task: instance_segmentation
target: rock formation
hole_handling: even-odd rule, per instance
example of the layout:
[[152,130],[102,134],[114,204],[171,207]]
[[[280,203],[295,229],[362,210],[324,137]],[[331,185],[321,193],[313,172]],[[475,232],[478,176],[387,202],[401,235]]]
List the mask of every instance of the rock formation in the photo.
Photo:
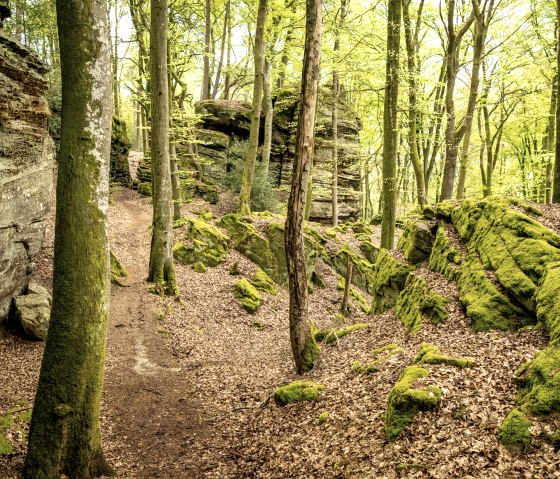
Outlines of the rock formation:
[[[245,102],[229,100],[207,100],[196,103],[196,113],[202,117],[201,127],[196,131],[198,155],[205,164],[205,173],[221,184],[230,170],[232,160],[236,157],[243,158],[245,150],[242,146],[248,142],[250,122],[251,105]],[[360,121],[347,105],[343,94],[339,107],[339,143],[338,147],[339,163],[339,214],[341,219],[348,220],[355,219],[359,212],[360,184],[359,163],[359,138],[358,133],[361,128]],[[309,219],[316,221],[329,222],[332,216],[331,206],[332,200],[331,185],[332,177],[331,144],[332,126],[332,94],[329,88],[321,88],[317,114],[315,160],[313,171],[313,201]],[[270,172],[274,185],[288,187],[291,183],[291,173],[294,155],[295,133],[298,112],[299,92],[296,88],[288,88],[278,92],[275,98],[275,105]],[[261,143],[264,130],[261,126]]]
[[9,37],[0,28],[0,320],[6,317],[12,298],[27,288],[29,274],[33,266],[33,257],[40,249],[44,236],[46,216],[50,209],[53,178],[53,144],[47,129],[49,110],[45,95],[48,87],[45,75],[47,70],[41,61],[24,46]]

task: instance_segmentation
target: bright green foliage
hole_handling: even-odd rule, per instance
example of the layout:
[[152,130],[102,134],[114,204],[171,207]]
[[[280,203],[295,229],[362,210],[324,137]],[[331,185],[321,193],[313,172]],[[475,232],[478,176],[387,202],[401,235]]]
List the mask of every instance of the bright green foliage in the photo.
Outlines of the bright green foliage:
[[111,283],[123,286],[119,278],[127,277],[128,275],[126,270],[115,255],[110,251],[110,257],[111,279]]
[[326,411],[323,411],[319,416],[318,422],[319,424],[323,424],[326,423],[330,415],[330,413]]
[[560,262],[556,262],[549,265],[540,287],[536,296],[537,312],[537,319],[545,324],[550,336],[551,343],[558,344],[560,337]]
[[343,337],[356,331],[367,329],[370,326],[366,323],[360,323],[358,324],[353,324],[337,330],[333,329],[326,329],[315,332],[314,337],[317,342],[331,343],[343,338]]
[[376,262],[373,268],[373,281],[371,285],[371,293],[373,297],[372,304],[372,313],[381,313],[395,306],[399,297],[400,291],[404,288],[406,280],[409,274],[413,269],[412,265],[405,264],[394,258],[388,250],[382,249]]
[[430,410],[437,406],[442,394],[439,388],[429,386],[423,389],[414,389],[413,386],[417,380],[428,376],[428,370],[415,366],[409,366],[404,371],[390,392],[389,395],[384,427],[386,438],[390,441],[396,440],[403,430],[405,430],[412,422],[417,412]]
[[295,381],[285,386],[281,387],[275,390],[274,395],[276,402],[283,406],[294,402],[311,401],[316,400],[319,396],[319,392],[325,389],[325,386],[321,385],[317,385],[309,381]]
[[245,309],[251,313],[254,313],[260,305],[262,298],[256,288],[247,280],[247,279],[243,278],[236,283],[235,283],[233,288],[235,297]]
[[498,432],[498,437],[501,443],[505,446],[513,453],[520,453],[530,444],[532,437],[529,430],[531,423],[527,417],[517,408],[511,411],[502,423]]
[[509,299],[499,291],[486,275],[476,255],[470,255],[460,266],[458,284],[461,302],[465,308],[467,316],[471,319],[473,331],[484,331],[493,329],[504,330],[514,330],[523,324],[521,318],[526,321],[525,315],[521,309],[511,303]]
[[198,262],[193,265],[193,270],[198,273],[205,273],[207,269],[205,265],[201,262]]
[[426,316],[431,323],[436,325],[446,320],[449,315],[446,308],[447,302],[446,298],[430,289],[423,279],[412,274],[408,276],[405,287],[401,293],[396,305],[395,312],[395,316],[402,321],[410,335],[416,332],[422,327],[422,317]]
[[429,266],[431,270],[441,273],[449,280],[455,280],[457,276],[457,269],[462,260],[460,253],[457,250],[452,244],[446,232],[446,227],[443,225],[438,228],[429,262]]
[[416,364],[440,364],[452,366],[455,366],[461,369],[473,366],[474,360],[470,358],[458,358],[442,355],[438,348],[436,346],[425,343],[421,345],[420,349],[413,362]]
[[250,283],[259,291],[274,295],[279,294],[272,279],[263,270],[259,268],[254,275]]

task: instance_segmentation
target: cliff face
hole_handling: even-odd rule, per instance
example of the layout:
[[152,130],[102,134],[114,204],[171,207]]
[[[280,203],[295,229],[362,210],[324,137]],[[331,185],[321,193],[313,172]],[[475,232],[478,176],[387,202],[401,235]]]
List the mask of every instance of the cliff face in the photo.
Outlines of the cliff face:
[[53,145],[48,133],[49,110],[45,96],[48,87],[45,76],[46,69],[39,59],[22,45],[9,37],[0,28],[0,320],[6,317],[12,298],[27,288],[29,274],[33,267],[33,256],[39,251],[44,237],[45,219],[50,207],[53,178]]
[[[202,143],[198,145],[198,154],[208,163],[207,174],[220,182],[227,173],[229,161],[240,150],[239,145],[248,142],[250,122],[251,108],[250,103],[228,100],[208,100],[197,103],[196,112],[202,116],[202,126],[197,132],[197,139]],[[338,148],[339,164],[338,182],[339,186],[339,215],[342,220],[349,220],[357,218],[359,211],[360,187],[359,160],[359,132],[361,125],[359,118],[351,111],[341,95],[338,114],[339,118],[338,128],[339,140]],[[310,214],[310,220],[328,222],[332,216],[331,202],[332,162],[331,156],[332,144],[332,94],[329,88],[321,88],[317,112],[315,154],[313,174],[313,201]],[[276,185],[290,187],[291,181],[299,98],[299,90],[294,88],[280,90],[275,97],[270,173]],[[262,141],[264,119],[261,120],[261,145]]]

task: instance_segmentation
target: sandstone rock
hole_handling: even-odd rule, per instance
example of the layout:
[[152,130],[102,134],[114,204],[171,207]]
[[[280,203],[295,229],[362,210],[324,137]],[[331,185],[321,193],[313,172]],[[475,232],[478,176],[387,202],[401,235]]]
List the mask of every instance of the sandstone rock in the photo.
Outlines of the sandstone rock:
[[53,175],[53,145],[47,130],[49,110],[45,95],[47,90],[46,67],[26,47],[7,36],[5,32],[0,29],[0,320],[5,319],[12,298],[26,289],[28,276],[33,267],[32,258],[40,249],[44,236],[45,218],[50,209]]
[[406,259],[414,264],[420,263],[428,258],[432,250],[434,238],[427,223],[422,221],[411,221],[405,225],[404,231],[399,241],[398,247],[403,250]]
[[131,145],[126,129],[126,123],[113,115],[112,124],[111,143],[110,166],[110,179],[127,186],[131,184],[132,180],[128,158]]
[[27,294],[15,297],[15,308],[16,316],[26,334],[34,339],[45,340],[47,336],[51,309],[52,299],[50,294],[46,289],[39,285],[34,283],[30,283],[28,289]]

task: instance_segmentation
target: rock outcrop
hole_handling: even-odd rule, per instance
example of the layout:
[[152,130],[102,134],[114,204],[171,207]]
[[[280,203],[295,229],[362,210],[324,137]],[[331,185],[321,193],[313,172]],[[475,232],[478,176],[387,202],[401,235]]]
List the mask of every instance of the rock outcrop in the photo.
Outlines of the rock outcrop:
[[0,29],[0,320],[6,317],[12,298],[26,289],[29,275],[33,267],[33,256],[39,251],[44,237],[46,216],[50,209],[53,178],[53,143],[48,134],[48,124],[49,110],[45,95],[48,87],[45,75],[47,70],[41,61],[24,46],[7,36],[5,32]]
[[39,285],[34,283],[30,283],[26,294],[15,297],[15,314],[24,331],[29,337],[40,340],[46,340],[50,318],[52,299],[50,294],[46,289]]
[[[202,122],[200,128],[196,132],[198,154],[205,166],[205,174],[219,183],[223,183],[232,166],[232,161],[237,158],[244,159],[249,135],[251,103],[229,100],[207,100],[196,103],[196,113],[201,115]],[[343,93],[339,106],[338,144],[339,168],[338,182],[339,186],[339,215],[342,220],[356,219],[359,212],[360,185],[359,162],[359,132],[361,125],[359,118],[349,109]],[[329,222],[332,216],[332,195],[331,190],[332,172],[332,91],[328,88],[321,88],[317,114],[315,155],[313,171],[313,200],[309,218],[314,221]],[[298,112],[299,96],[297,87],[280,90],[275,97],[270,175],[274,185],[286,187],[290,186],[295,147],[295,132]],[[261,144],[263,132],[261,127]],[[260,125],[264,125],[264,117]]]

